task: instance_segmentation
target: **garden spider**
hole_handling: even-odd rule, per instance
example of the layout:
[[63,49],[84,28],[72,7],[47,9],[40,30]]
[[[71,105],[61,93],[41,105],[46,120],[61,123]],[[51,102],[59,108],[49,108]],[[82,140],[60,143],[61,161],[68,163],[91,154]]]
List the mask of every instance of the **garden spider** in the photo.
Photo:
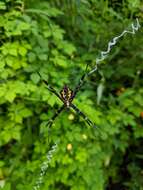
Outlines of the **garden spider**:
[[[85,120],[88,125],[96,128],[97,126],[82,112],[75,106],[72,102],[75,97],[83,84],[84,80],[84,78],[89,74],[86,74],[87,69],[88,65],[86,67],[85,73],[84,73],[79,81],[78,85],[76,86],[74,90],[71,90],[66,84],[60,92],[59,94],[53,87],[49,85],[47,81],[43,79],[42,80],[46,85],[49,91],[51,92],[59,98],[63,103],[63,104],[52,117],[48,122],[49,128],[50,128],[55,120],[62,111],[66,108],[71,108]],[[41,79],[42,77],[41,75],[38,71],[38,73],[40,76]]]

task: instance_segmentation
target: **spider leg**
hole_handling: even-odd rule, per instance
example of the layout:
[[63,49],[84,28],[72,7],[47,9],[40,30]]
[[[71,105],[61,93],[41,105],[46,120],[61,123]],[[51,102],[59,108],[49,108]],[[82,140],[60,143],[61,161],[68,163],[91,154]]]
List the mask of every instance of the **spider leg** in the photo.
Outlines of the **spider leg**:
[[60,96],[56,90],[51,86],[50,86],[46,80],[42,79],[42,77],[40,73],[38,72],[39,75],[43,82],[43,84],[44,82],[48,90],[54,94],[63,102]]
[[47,123],[48,129],[48,144],[50,144],[50,139],[49,141],[50,137],[49,139],[50,135],[50,130],[52,126],[53,123],[59,114],[64,110],[65,106],[64,103],[56,112]]
[[47,124],[50,129],[54,121],[60,113],[64,110],[65,106],[64,103],[56,112],[51,118],[51,120],[50,118]]
[[97,127],[86,115],[77,108],[74,104],[70,104],[70,107],[74,109],[72,110],[74,110],[86,121],[88,125],[92,127],[97,128]]
[[80,78],[79,82],[75,88],[73,92],[73,98],[74,98],[84,83],[84,80],[87,75],[86,73],[87,71],[88,65],[87,63],[85,71],[81,78]]

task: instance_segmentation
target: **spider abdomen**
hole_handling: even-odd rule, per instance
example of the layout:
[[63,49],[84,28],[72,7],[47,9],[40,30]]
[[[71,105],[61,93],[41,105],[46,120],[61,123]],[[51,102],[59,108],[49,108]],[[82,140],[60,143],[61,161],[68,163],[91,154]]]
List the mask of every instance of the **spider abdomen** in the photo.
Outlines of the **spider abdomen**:
[[68,107],[69,107],[71,102],[72,102],[74,95],[73,91],[72,91],[66,84],[62,90],[61,90],[60,94],[63,101],[67,108]]

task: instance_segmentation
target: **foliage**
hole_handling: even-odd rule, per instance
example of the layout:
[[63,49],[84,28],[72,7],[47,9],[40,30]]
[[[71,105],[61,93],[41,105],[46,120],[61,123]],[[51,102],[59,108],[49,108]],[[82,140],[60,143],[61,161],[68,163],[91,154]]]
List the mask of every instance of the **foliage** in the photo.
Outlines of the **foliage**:
[[[65,82],[73,88],[78,82],[85,69],[86,64],[89,64],[89,70],[95,66],[95,60],[98,56],[101,50],[105,50],[108,42],[114,36],[118,34],[132,22],[135,17],[143,18],[142,9],[143,5],[140,0],[133,1],[129,0],[123,1],[114,0],[104,1],[91,0],[85,1],[81,0],[73,1],[57,0],[53,1],[25,0],[1,0],[0,5],[0,113],[0,185],[2,190],[30,190],[34,185],[39,173],[41,163],[49,149],[48,138],[50,135],[50,145],[60,139],[59,147],[53,158],[46,175],[41,189],[60,190],[87,190],[120,189],[143,190],[143,166],[142,168],[143,156],[142,150],[143,142],[143,82],[142,78],[143,74],[143,58],[142,53],[143,47],[142,28],[135,36],[131,35],[126,35],[117,45],[112,51],[109,57],[101,63],[98,71],[88,78],[77,98],[74,100],[75,104],[99,126],[97,130],[91,129],[79,116],[72,112],[65,110],[55,122],[51,130],[49,136],[46,123],[60,105],[61,104],[56,97],[49,92],[41,81],[37,71],[40,71],[43,78],[49,82],[52,86],[60,91]],[[97,93],[97,89],[104,89],[103,93]]]

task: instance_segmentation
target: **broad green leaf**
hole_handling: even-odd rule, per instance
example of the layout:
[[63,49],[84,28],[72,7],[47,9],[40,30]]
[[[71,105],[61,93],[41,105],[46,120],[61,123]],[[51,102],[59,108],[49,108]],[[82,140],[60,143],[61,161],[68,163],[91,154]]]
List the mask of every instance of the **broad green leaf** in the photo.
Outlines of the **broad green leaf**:
[[6,8],[6,4],[4,2],[0,2],[0,10],[5,10]]
[[20,46],[18,49],[18,53],[22,56],[25,56],[27,54],[27,50],[24,46]]
[[12,49],[8,49],[10,50],[8,51],[10,55],[17,56],[18,54],[18,53],[17,49],[11,48]]
[[38,57],[41,61],[46,61],[48,57],[47,54],[39,54]]
[[4,161],[0,160],[0,167],[3,167],[5,165]]
[[11,190],[11,184],[10,183],[6,183],[2,189],[3,190]]
[[33,73],[33,75],[32,73],[30,77],[32,81],[36,84],[40,81],[40,75],[39,77],[38,73]]
[[30,62],[34,62],[36,59],[36,54],[32,53],[34,52],[29,52],[31,53],[28,53],[28,61]]
[[13,90],[10,91],[9,90],[5,96],[5,99],[9,101],[9,102],[13,102],[14,98],[15,100],[16,95],[15,91],[11,91]]

